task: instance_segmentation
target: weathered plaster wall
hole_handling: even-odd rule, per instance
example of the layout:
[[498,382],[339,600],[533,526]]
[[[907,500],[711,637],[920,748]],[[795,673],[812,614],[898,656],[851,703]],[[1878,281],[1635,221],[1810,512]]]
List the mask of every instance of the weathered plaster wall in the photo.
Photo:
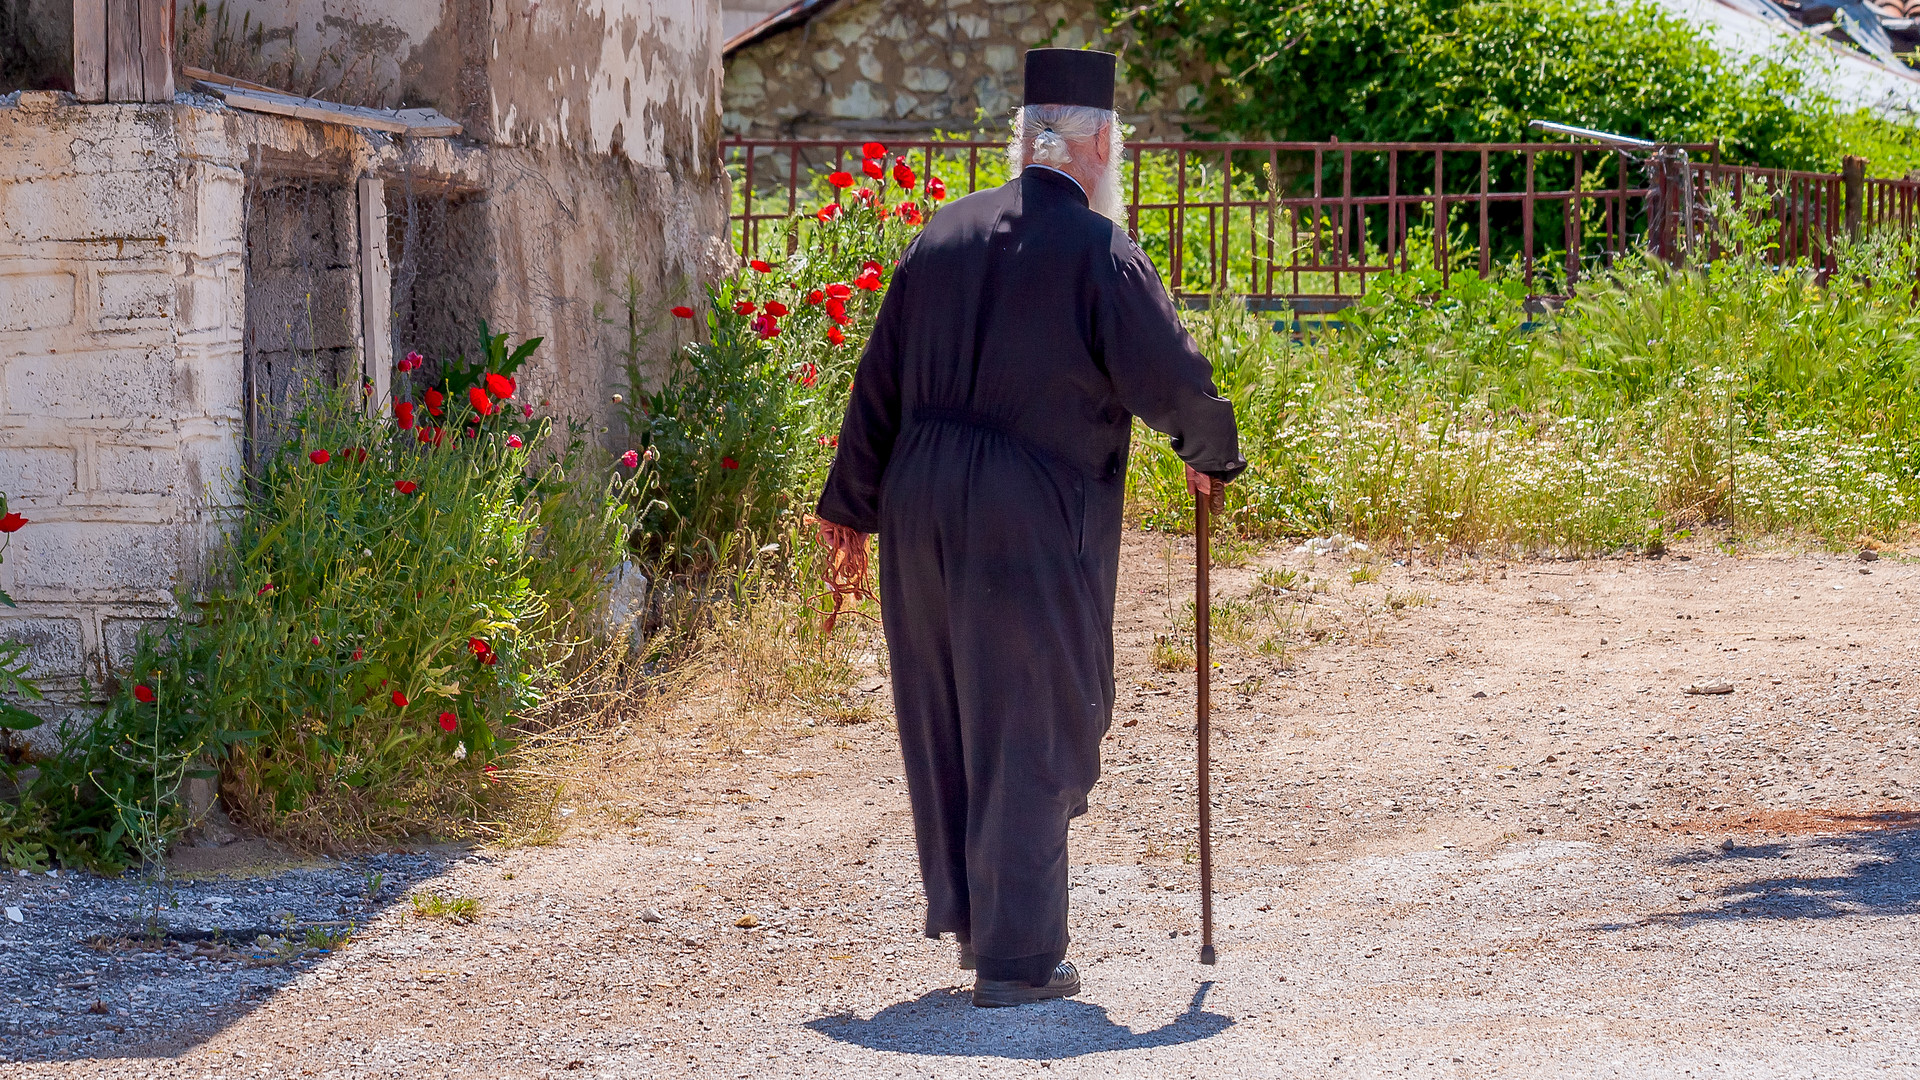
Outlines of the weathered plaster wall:
[[[304,225],[283,235],[267,221],[276,190],[349,191],[362,175],[384,179],[390,215],[405,214],[410,195],[456,207],[464,235],[456,258],[423,256],[411,268],[513,337],[547,339],[520,377],[524,395],[558,418],[590,421],[609,444],[624,445],[611,395],[625,389],[630,325],[647,334],[697,281],[725,270],[726,185],[718,167],[718,0],[583,0],[563,19],[514,2],[491,10],[473,0],[447,0],[447,9],[490,10],[502,18],[484,33],[486,62],[457,68],[455,84],[483,86],[489,124],[473,138],[400,140],[351,128],[234,111],[213,98],[185,93],[171,106],[77,105],[64,93],[0,98],[0,490],[34,523],[14,535],[0,578],[21,607],[0,612],[0,633],[32,642],[34,673],[59,700],[74,702],[126,660],[141,622],[173,613],[176,592],[198,585],[221,526],[235,510],[244,443],[248,324],[274,319],[270,282],[306,260],[343,282],[337,309],[357,311],[346,246],[305,253],[262,249],[320,228],[336,246],[351,214],[334,196],[284,209]],[[352,336],[331,327],[323,344],[331,366]],[[443,331],[471,352],[473,325]]]
[[0,109],[0,487],[33,524],[14,535],[0,583],[19,603],[0,628],[31,643],[34,671],[56,695],[73,698],[83,677],[100,684],[105,658],[126,659],[141,621],[173,612],[175,591],[193,581],[222,515],[233,508],[240,453],[241,233],[242,177],[234,162],[207,157],[201,144],[205,130],[181,126],[182,110],[166,106],[72,106],[42,92]]
[[72,0],[0,0],[0,95],[20,89],[72,89]]
[[[873,134],[914,135],[937,131],[1004,132],[1010,111],[1019,103],[1025,50],[1038,46],[1115,48],[1089,0],[843,0],[805,24],[735,51],[726,58],[723,124],[729,134],[769,137],[839,137]],[[1123,85],[1115,98],[1137,138],[1175,138],[1181,134],[1180,117],[1167,101],[1138,103],[1139,89]]]

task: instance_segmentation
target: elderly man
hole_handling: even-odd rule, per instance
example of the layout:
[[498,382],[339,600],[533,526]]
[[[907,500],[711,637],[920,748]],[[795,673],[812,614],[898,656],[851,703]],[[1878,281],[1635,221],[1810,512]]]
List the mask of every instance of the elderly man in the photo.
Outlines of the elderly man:
[[1118,177],[1122,142],[1113,111],[1115,57],[1095,51],[1039,49],[1026,56],[1025,99],[1009,149],[1015,179],[956,201],[937,214],[899,262],[856,375],[833,467],[817,508],[825,544],[864,554],[867,533],[881,536],[881,599],[901,742],[928,906],[926,934],[955,934],[963,967],[976,967],[975,1006],[1006,1006],[1075,994],[1080,984],[1068,950],[1068,820],[1085,812],[1114,702],[1112,621],[1132,418],[1170,435],[1195,491],[1207,492],[1243,469],[1232,406],[1216,394],[1209,365],[1178,321],[1157,271],[1124,231]]

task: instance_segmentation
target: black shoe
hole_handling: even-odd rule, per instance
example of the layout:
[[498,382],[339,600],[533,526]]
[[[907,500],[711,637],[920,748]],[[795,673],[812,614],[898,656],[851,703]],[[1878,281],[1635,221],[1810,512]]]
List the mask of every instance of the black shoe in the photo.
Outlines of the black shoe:
[[958,965],[961,971],[972,971],[976,969],[976,956],[969,943],[960,943],[960,948]]
[[1062,961],[1054,970],[1052,977],[1044,985],[1035,985],[1020,981],[976,979],[972,995],[972,1003],[977,1007],[1010,1007],[1039,1001],[1076,995],[1082,986],[1076,968],[1070,962]]

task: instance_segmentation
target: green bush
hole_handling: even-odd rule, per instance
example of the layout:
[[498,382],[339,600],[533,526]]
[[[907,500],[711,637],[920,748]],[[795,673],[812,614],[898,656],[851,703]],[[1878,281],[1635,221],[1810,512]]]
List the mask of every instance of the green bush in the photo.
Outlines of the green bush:
[[474,396],[412,398],[414,389],[403,374],[393,416],[368,416],[353,392],[317,389],[276,454],[247,479],[247,505],[203,600],[182,599],[189,616],[148,635],[101,716],[62,729],[62,748],[17,795],[10,812],[65,859],[105,866],[155,853],[182,824],[182,784],[190,775],[217,775],[225,805],[251,824],[283,838],[318,845],[457,828],[487,797],[489,773],[511,748],[510,724],[559,679],[590,632],[611,569],[623,559],[631,525],[632,478],[574,429],[556,438],[550,422],[514,405],[510,381],[480,380]]

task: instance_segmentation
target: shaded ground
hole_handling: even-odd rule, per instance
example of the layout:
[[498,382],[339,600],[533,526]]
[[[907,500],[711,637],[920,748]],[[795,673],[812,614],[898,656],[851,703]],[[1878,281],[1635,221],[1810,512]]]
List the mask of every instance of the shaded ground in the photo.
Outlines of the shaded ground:
[[[85,950],[74,938],[83,922],[126,920],[134,891],[122,883],[4,878],[0,903],[23,907],[24,924],[0,923],[0,1049],[8,1076],[983,1076],[1048,1074],[1099,1076],[1920,1076],[1920,879],[1913,754],[1920,749],[1920,570],[1904,562],[1690,552],[1690,558],[1408,568],[1289,553],[1219,574],[1225,638],[1216,731],[1218,967],[1196,964],[1190,676],[1153,669],[1155,634],[1177,653],[1183,591],[1154,536],[1129,538],[1120,607],[1120,710],[1090,814],[1075,825],[1074,953],[1088,985],[1081,999],[989,1013],[968,1006],[950,945],[918,937],[921,910],[903,782],[889,723],[834,725],[776,709],[751,749],[718,754],[696,729],[661,744],[686,769],[599,779],[571,799],[574,834],[556,847],[394,857],[394,886],[480,901],[473,925],[415,917],[411,903],[369,904],[350,888],[368,867],[338,864],[195,884],[182,893],[234,896],[235,927],[293,909],[297,924],[349,907],[366,926],[343,951],[271,968]],[[1687,695],[1686,685],[1723,680],[1732,694]]]

